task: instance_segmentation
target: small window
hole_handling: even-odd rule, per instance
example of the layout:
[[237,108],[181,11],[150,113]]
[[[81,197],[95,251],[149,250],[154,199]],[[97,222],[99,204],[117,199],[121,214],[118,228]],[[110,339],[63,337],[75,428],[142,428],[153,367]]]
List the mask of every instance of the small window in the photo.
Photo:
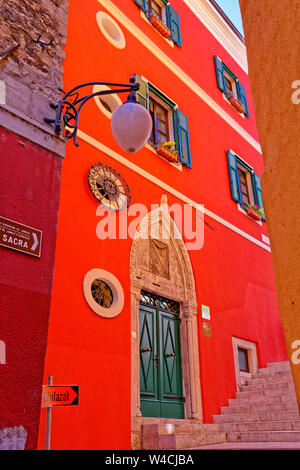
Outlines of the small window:
[[112,304],[113,300],[113,295],[111,289],[108,284],[103,281],[99,279],[95,279],[92,283],[91,288],[91,292],[94,299],[99,305],[105,308],[109,308]]
[[96,16],[96,20],[99,27],[102,33],[110,43],[116,47],[116,48],[121,49],[125,48],[126,43],[124,35],[120,27],[116,21],[109,15],[105,12],[99,11]]
[[140,84],[140,88],[137,94],[137,99],[140,104],[148,109],[152,118],[152,131],[149,140],[149,144],[154,147],[159,154],[169,161],[175,163],[178,161],[189,168],[192,168],[188,120],[187,117],[178,109],[176,104],[159,90],[150,83],[147,82],[139,76],[135,75],[136,81]]
[[163,6],[156,1],[154,0],[149,0],[149,11],[154,14],[160,19],[163,20],[162,12],[163,10]]
[[216,56],[214,58],[216,75],[218,88],[222,91],[228,100],[231,104],[238,112],[243,114],[249,117],[249,114],[246,96],[244,87],[239,80],[227,66],[223,63],[221,59]]
[[231,193],[232,199],[240,204],[242,208],[246,210],[248,215],[257,220],[265,220],[261,188],[260,178],[247,163],[231,151],[227,151],[227,158]]
[[233,94],[233,85],[231,80],[224,74],[225,83],[226,93],[227,94]]
[[238,172],[240,185],[241,193],[241,197],[243,205],[247,206],[251,204],[254,204],[253,191],[252,193],[251,182],[251,174],[244,166],[239,163],[237,163]]
[[152,26],[164,37],[168,39],[172,39],[174,43],[181,47],[182,47],[180,26],[180,22],[178,13],[174,10],[167,0],[134,0],[141,10],[144,12]]
[[225,94],[228,99],[230,96],[237,97],[237,94],[236,81],[225,69],[224,71],[225,89]]
[[240,347],[238,347],[238,359],[239,367],[240,371],[249,373],[249,368],[248,351],[247,349]]
[[124,306],[124,294],[123,289],[118,279],[113,274],[101,269],[95,268],[87,272],[83,281],[83,293],[86,301],[90,308],[99,316],[107,318],[112,318],[118,315],[122,310]]
[[152,145],[158,145],[170,141],[170,129],[169,116],[171,109],[166,106],[164,106],[159,102],[157,97],[153,94],[150,94],[149,99],[149,111],[152,118],[152,124],[153,122],[151,137],[150,135],[149,143]]
[[[106,95],[98,95],[94,97],[94,99],[98,107],[106,117],[111,118],[112,115],[115,110],[123,103],[117,94],[108,94]],[[101,92],[107,90],[111,89],[108,86],[104,85],[94,85],[93,88],[93,93]]]

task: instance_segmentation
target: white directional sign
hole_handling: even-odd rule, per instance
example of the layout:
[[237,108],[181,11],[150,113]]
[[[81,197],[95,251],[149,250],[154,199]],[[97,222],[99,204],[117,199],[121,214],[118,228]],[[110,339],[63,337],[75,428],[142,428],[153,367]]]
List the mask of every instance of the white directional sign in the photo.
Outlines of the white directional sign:
[[9,219],[0,216],[0,245],[18,251],[28,254],[33,256],[40,257],[42,237],[42,231]]

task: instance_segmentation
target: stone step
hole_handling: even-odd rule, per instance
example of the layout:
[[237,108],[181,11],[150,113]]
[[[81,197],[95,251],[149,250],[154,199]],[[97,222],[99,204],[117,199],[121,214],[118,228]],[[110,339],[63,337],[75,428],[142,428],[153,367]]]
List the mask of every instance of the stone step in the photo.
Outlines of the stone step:
[[256,404],[251,404],[239,405],[235,406],[231,404],[227,407],[221,407],[221,414],[238,414],[242,413],[261,412],[266,412],[289,411],[293,411],[298,412],[298,408],[297,404],[291,403],[260,403]]
[[221,431],[226,432],[242,432],[265,431],[300,431],[300,419],[296,421],[273,421],[251,422],[227,423],[219,424]]
[[213,416],[213,423],[219,424],[220,431],[226,432],[227,444],[212,445],[202,448],[222,448],[227,446],[254,443],[259,448],[263,442],[267,449],[270,443],[275,446],[277,441],[280,448],[286,443],[287,448],[300,445],[300,418],[296,396],[290,368],[289,362],[269,363],[265,369],[261,369],[249,379],[245,385],[241,385],[234,399],[228,399],[228,407],[221,407],[221,414]]
[[225,414],[215,415],[213,417],[213,424],[229,423],[252,422],[257,421],[255,422],[266,421],[287,421],[291,420],[295,421],[299,419],[299,413],[292,411],[278,411],[274,412],[253,412],[249,413],[229,414],[223,413]]
[[[191,423],[191,420],[189,419],[168,418],[164,418],[152,417],[154,418],[148,417],[142,417],[142,425],[155,424],[160,424],[158,425],[165,424],[187,424]],[[193,419],[193,424],[202,424],[202,420],[198,419]]]
[[257,431],[255,432],[230,432],[226,433],[227,438],[227,442],[300,442],[300,431]]
[[226,442],[226,432],[220,432],[218,433],[214,433],[210,434],[206,433],[201,433],[193,435],[191,434],[175,434],[176,449],[189,449],[205,445],[224,443]]
[[256,380],[262,378],[290,378],[291,376],[291,372],[289,371],[275,371],[264,369],[252,375],[250,380]]
[[197,423],[195,424],[190,422],[179,423],[175,423],[159,424],[158,429],[159,434],[186,434],[207,433],[211,434],[216,432],[217,433],[220,429],[218,424],[203,424]]
[[277,396],[281,396],[279,397],[286,396],[295,395],[293,391],[293,390],[288,389],[286,388],[282,389],[279,388],[275,389],[269,389],[251,390],[243,389],[242,391],[236,392],[236,398],[247,398],[264,397],[269,398]]
[[257,383],[257,384],[252,382],[249,384],[245,385],[241,385],[240,388],[241,391],[253,391],[266,390],[271,391],[280,390],[282,393],[288,390],[293,391],[293,384],[290,382],[285,382],[279,381],[275,383],[264,382],[262,383]]
[[254,385],[256,386],[261,384],[265,385],[276,384],[280,384],[280,383],[289,385],[293,386],[294,384],[292,379],[290,375],[286,376],[281,376],[269,377],[269,376],[257,378],[252,378],[247,380],[247,385]]
[[197,448],[197,447],[192,450],[202,450],[200,451],[209,450],[268,450],[300,450],[300,442],[246,442],[232,443],[226,442],[228,443],[219,444],[204,446]]
[[269,363],[266,364],[266,368],[263,369],[259,369],[259,371],[261,370],[270,369],[275,370],[275,369],[280,371],[283,370],[288,370],[290,371],[291,369],[289,361],[283,361],[279,362],[275,362]]
[[289,403],[297,405],[297,400],[295,395],[274,395],[276,396],[260,395],[256,396],[253,392],[253,394],[246,397],[242,396],[239,398],[229,399],[228,402],[229,406],[233,405],[234,406],[258,404],[281,403]]

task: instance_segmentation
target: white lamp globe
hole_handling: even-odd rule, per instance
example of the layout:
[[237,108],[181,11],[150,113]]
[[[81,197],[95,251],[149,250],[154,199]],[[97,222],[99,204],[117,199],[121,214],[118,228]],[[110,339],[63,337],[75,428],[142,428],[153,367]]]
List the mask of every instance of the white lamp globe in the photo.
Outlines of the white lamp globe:
[[152,120],[150,114],[143,106],[136,102],[131,100],[126,102],[116,109],[111,118],[111,128],[113,136],[118,145],[124,150],[129,153],[135,153],[143,147],[149,138],[152,128]]

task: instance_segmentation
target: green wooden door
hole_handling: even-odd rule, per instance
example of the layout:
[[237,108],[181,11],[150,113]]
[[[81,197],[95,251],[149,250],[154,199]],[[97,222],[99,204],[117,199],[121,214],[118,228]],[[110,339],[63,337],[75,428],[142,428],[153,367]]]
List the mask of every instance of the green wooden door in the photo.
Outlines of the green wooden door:
[[142,299],[140,305],[140,389],[141,412],[143,416],[150,417],[179,418],[184,418],[184,399],[182,396],[182,379],[180,345],[180,329],[179,304],[144,292],[142,292]]

